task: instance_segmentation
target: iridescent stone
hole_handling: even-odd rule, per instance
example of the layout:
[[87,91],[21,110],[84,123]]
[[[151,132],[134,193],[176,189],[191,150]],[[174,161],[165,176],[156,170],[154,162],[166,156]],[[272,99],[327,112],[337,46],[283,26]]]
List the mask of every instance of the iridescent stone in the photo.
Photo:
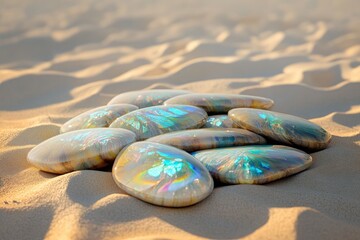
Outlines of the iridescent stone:
[[274,103],[271,99],[253,96],[232,94],[210,94],[212,93],[202,94],[197,93],[195,94],[189,94],[177,96],[169,99],[164,102],[164,105],[182,104],[195,106],[200,107],[210,114],[215,114],[226,113],[230,110],[234,108],[244,107],[259,108],[267,109],[271,107]]
[[228,112],[230,117],[233,120],[236,126],[246,129],[269,138],[287,145],[296,146],[306,149],[316,150],[325,149],[331,140],[331,135],[321,127],[309,121],[302,118],[282,113],[253,109],[234,109]]
[[104,106],[100,107],[90,110],[79,115],[75,117],[64,123],[60,130],[61,133],[69,132],[71,131],[90,128],[97,128],[108,127],[114,120],[123,115],[130,112],[139,109],[136,106],[128,104],[114,104],[116,105]]
[[30,164],[44,171],[61,174],[76,170],[89,169],[95,169],[104,167],[112,163],[122,148],[127,145],[135,141],[135,134],[127,130],[123,129],[96,128],[92,129],[78,130],[58,135],[47,140],[34,147],[28,154],[27,159]]
[[263,184],[297,173],[306,169],[312,165],[312,157],[304,152],[294,148],[279,145],[269,146],[261,146],[247,146],[227,148],[204,150],[192,153],[193,156],[204,164],[209,171],[213,178],[223,183],[232,184]]
[[265,144],[266,140],[262,137],[256,134],[246,130],[233,128],[222,128],[224,129],[216,128],[209,128],[207,129],[196,129],[173,132],[161,135],[156,136],[152,138],[147,139],[147,141],[155,142],[173,146],[180,149],[190,152],[205,149],[226,147],[246,145],[253,144]]
[[117,104],[122,103],[126,103],[138,106],[140,108],[150,107],[153,106],[158,105],[162,105],[164,101],[168,99],[179,95],[191,93],[191,92],[183,90],[156,89],[152,90],[134,91],[120,94],[114,97],[107,105]]
[[199,202],[207,197],[213,191],[213,181],[209,173],[203,165],[189,154],[173,147],[156,143],[146,142],[137,142],[130,145],[119,154],[114,163],[112,174],[117,185],[123,190],[129,194],[144,201],[161,206],[174,207],[182,207],[192,205]]
[[233,121],[230,119],[228,115],[211,115],[213,116],[209,116],[203,128],[232,128],[233,126]]
[[174,131],[196,128],[200,128],[205,122],[207,118],[207,114],[203,109],[192,106],[180,105],[174,106],[157,106],[140,109],[129,113],[115,120],[110,126],[112,128],[124,128],[130,130],[136,134],[138,140],[143,140],[158,135]]

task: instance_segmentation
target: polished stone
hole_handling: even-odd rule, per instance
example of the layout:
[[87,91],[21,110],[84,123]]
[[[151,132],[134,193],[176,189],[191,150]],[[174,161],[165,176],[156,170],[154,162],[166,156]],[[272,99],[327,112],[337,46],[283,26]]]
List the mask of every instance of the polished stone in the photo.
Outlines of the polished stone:
[[297,173],[306,169],[311,166],[312,162],[311,156],[297,149],[289,147],[277,145],[272,146],[261,145],[257,146],[247,146],[227,148],[204,150],[192,153],[192,155],[203,163],[215,179],[223,183],[230,184],[263,184]]
[[183,151],[170,146],[149,142],[137,142],[130,145],[119,154],[113,166],[112,174],[117,185],[123,190],[129,194],[146,202],[161,206],[174,207],[182,207],[192,205],[199,202],[208,196],[213,191],[213,181],[209,173],[203,165],[189,154]]
[[233,94],[227,94],[199,93],[189,94],[177,96],[169,99],[164,102],[164,105],[183,104],[187,105],[191,105],[203,108],[207,113],[212,114],[217,114],[226,113],[230,110],[234,108],[245,107],[257,108],[268,109],[274,104],[273,100],[266,98],[254,96]]
[[211,115],[213,116],[209,116],[203,128],[230,128],[234,127],[233,122],[229,117],[228,115]]
[[127,92],[118,95],[113,98],[108,104],[108,105],[124,103],[130,104],[140,107],[138,108],[152,107],[150,106],[162,105],[164,101],[168,99],[179,95],[191,93],[191,92],[183,90],[161,89],[155,89],[153,90],[147,90]]
[[331,136],[328,132],[318,125],[302,118],[282,113],[270,111],[246,108],[241,108],[237,109],[234,109],[229,112],[229,116],[234,122],[237,127],[249,130],[258,134],[287,145],[313,150],[320,150],[326,148],[331,140]]
[[112,128],[122,128],[130,130],[136,134],[138,140],[144,140],[151,137],[170,132],[175,131],[197,128],[203,126],[207,118],[206,112],[202,109],[194,106],[177,105],[175,106],[157,106],[140,109],[129,113],[115,120],[110,126]]
[[157,136],[147,139],[147,141],[155,142],[163,144],[170,145],[183,150],[190,152],[205,149],[226,147],[247,145],[252,144],[265,144],[266,142],[264,138],[256,134],[246,130],[233,128],[208,128],[206,129],[196,129],[173,132]]
[[61,174],[77,170],[102,168],[113,163],[117,155],[123,147],[135,141],[135,134],[127,130],[123,129],[94,128],[90,129],[78,130],[58,135],[47,140],[34,147],[28,154],[27,159],[30,164],[44,171]]
[[71,119],[62,125],[60,132],[63,133],[81,129],[96,128],[108,127],[114,120],[123,115],[130,112],[139,109],[136,106],[128,104],[113,104],[115,105],[105,106],[99,107],[85,112]]

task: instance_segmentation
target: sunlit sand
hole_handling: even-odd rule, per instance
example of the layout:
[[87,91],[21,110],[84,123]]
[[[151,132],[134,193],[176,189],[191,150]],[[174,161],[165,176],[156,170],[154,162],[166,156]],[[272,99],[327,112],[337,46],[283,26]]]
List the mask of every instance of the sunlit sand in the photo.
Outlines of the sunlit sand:
[[[87,0],[71,1],[20,0],[0,2],[0,239],[203,239],[358,239],[360,235],[360,137],[360,34],[359,1],[351,0],[282,1],[278,0],[260,1],[237,0],[219,1],[116,1],[112,0],[102,1]],[[35,145],[59,133],[61,125],[73,117],[90,109],[106,105],[114,96],[124,92],[145,89],[173,89],[204,93],[225,93],[253,95],[274,99],[275,103],[273,110],[302,117],[320,125],[334,136],[328,149],[311,154],[314,163],[306,172],[265,185],[236,185],[216,187],[212,195],[193,207],[175,209],[153,206],[130,196],[117,187],[110,172],[89,170],[77,171],[58,176],[40,171],[26,162],[26,155]]]

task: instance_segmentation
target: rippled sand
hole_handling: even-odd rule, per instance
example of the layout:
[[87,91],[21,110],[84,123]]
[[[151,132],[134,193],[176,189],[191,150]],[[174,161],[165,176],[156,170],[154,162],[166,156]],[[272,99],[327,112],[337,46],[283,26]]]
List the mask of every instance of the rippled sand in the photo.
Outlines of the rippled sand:
[[[30,0],[26,1],[0,1],[0,239],[7,239],[100,239],[130,238],[143,239],[237,238],[258,239],[357,239],[360,235],[360,136],[360,33],[359,4],[357,0],[259,1],[158,1],[103,1],[58,1]],[[312,154],[315,164],[308,170],[295,176],[262,186],[243,185],[218,187],[210,197],[200,204],[188,208],[172,209],[153,206],[130,197],[115,186],[110,172],[80,171],[58,176],[38,171],[26,162],[26,155],[33,146],[57,134],[62,123],[83,111],[106,104],[114,96],[125,91],[156,88],[182,89],[198,92],[242,93],[272,98],[277,103],[273,110],[303,117],[321,125],[335,137],[328,149]]]

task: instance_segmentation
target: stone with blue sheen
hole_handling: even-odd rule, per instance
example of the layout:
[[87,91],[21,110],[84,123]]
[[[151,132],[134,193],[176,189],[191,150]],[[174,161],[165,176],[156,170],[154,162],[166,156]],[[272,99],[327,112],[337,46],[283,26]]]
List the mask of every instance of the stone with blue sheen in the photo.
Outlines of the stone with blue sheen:
[[169,146],[157,143],[147,142],[137,142],[130,145],[119,154],[115,161],[112,172],[113,178],[117,185],[123,190],[129,194],[146,202],[161,206],[174,207],[182,207],[192,205],[197,203],[209,196],[213,189],[213,181],[207,169],[197,160],[189,154],[179,149]]
[[143,140],[162,134],[174,131],[199,128],[203,126],[208,116],[206,112],[202,109],[194,106],[180,105],[174,106],[157,106],[140,109],[129,113],[116,119],[110,126],[110,128],[122,128],[130,130],[136,134],[138,140]]
[[63,133],[81,129],[96,128],[108,127],[114,120],[123,115],[130,112],[138,109],[138,107],[133,105],[127,104],[115,104],[108,106],[104,106],[89,110],[71,119],[62,125],[59,132]]
[[212,115],[210,116],[209,116],[203,128],[230,128],[234,127],[233,122],[228,115]]
[[183,150],[190,152],[205,149],[226,147],[246,145],[265,144],[266,140],[262,137],[256,134],[249,131],[243,129],[229,128],[203,128],[201,129],[194,129],[188,130],[178,131],[156,136],[151,138],[147,139],[147,141],[155,142],[163,144],[170,145]]
[[198,151],[191,154],[197,159],[200,160],[209,171],[213,178],[222,183],[229,184],[263,184],[286,177],[304,170],[310,167],[312,163],[312,157],[306,153],[297,149],[285,146],[275,145],[262,145],[258,146],[246,146],[214,149]]
[[331,140],[331,134],[320,126],[305,119],[291,115],[277,112],[257,109],[243,108],[229,110],[229,116],[237,127],[245,129],[279,142],[283,144],[309,150],[320,150],[327,147]]

